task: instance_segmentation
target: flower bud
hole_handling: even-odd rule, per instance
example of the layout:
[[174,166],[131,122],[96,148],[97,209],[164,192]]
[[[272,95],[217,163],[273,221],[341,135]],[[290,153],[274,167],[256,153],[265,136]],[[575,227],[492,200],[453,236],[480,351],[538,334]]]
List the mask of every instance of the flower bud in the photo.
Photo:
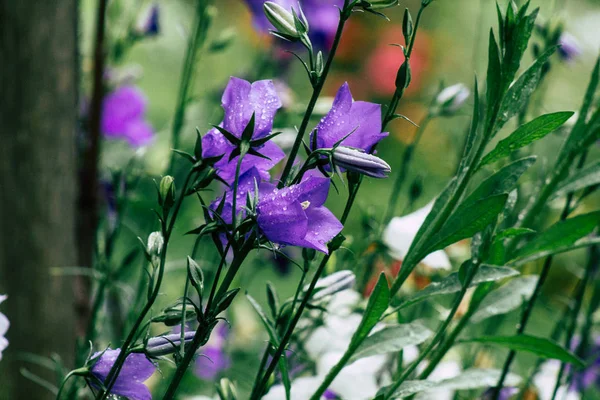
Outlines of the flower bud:
[[237,400],[238,398],[237,392],[235,386],[231,381],[226,378],[222,378],[217,386],[217,391],[220,399],[225,400]]
[[174,205],[175,201],[175,189],[174,180],[172,176],[168,175],[163,177],[160,183],[159,188],[159,192],[161,201],[163,207],[168,208]]
[[288,40],[292,41],[299,40],[301,36],[308,31],[308,25],[304,19],[301,21],[295,14],[276,3],[269,1],[264,3],[263,9],[266,17],[276,29],[275,33]]
[[319,279],[315,287],[315,293],[312,298],[313,302],[335,294],[344,290],[353,288],[356,280],[355,274],[347,270],[336,272],[324,278]]
[[559,46],[557,52],[559,56],[563,61],[570,62],[576,58],[581,55],[582,51],[579,43],[575,37],[569,33],[563,32],[560,36],[558,42]]
[[151,233],[148,238],[147,245],[147,250],[148,254],[157,256],[161,253],[164,243],[164,239],[161,232],[157,231]]
[[[146,354],[151,357],[158,357],[172,354],[180,350],[181,342],[181,334],[179,333],[150,338],[146,345]],[[186,345],[192,342],[196,331],[186,331],[184,334],[184,341]]]
[[445,88],[437,95],[436,102],[440,108],[442,114],[451,114],[457,111],[462,107],[470,95],[470,91],[463,83],[459,83]]
[[160,10],[158,4],[153,4],[144,11],[141,16],[138,20],[135,29],[136,33],[141,36],[154,36],[158,35],[160,31],[160,27],[159,20]]
[[335,165],[346,170],[357,172],[370,177],[379,178],[385,178],[391,170],[390,166],[385,161],[380,158],[353,148],[343,146],[339,146],[333,150],[333,160]]

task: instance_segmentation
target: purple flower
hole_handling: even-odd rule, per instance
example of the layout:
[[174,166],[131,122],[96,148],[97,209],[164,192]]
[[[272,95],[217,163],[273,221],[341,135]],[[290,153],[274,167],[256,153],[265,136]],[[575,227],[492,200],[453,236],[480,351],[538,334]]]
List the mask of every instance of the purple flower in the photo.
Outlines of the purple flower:
[[[570,389],[571,390],[581,393],[593,385],[600,389],[600,337],[597,337],[593,343],[589,343],[586,351],[583,357],[586,362],[586,367],[582,369],[574,369],[572,373],[573,375],[572,383]],[[576,337],[572,340],[571,345],[572,350],[575,351],[579,347],[580,339]],[[567,365],[566,375],[570,373],[571,366]]]
[[323,394],[323,398],[329,400],[334,400],[338,398],[337,394],[331,390],[329,389],[327,389]]
[[558,54],[560,58],[564,61],[568,62],[572,61],[583,53],[579,43],[575,37],[571,34],[567,32],[563,32],[560,36],[558,42]]
[[[299,9],[298,4],[300,4],[305,15],[307,17],[309,28],[308,34],[314,47],[318,49],[328,49],[333,42],[339,21],[339,8],[343,7],[343,0],[304,0],[300,1],[290,0],[270,0],[288,10],[294,9],[299,15]],[[266,0],[245,0],[252,14],[254,26],[258,32],[267,33],[274,28],[267,19],[263,10],[263,6]]]
[[129,86],[122,86],[106,96],[103,103],[103,107],[101,123],[101,129],[105,137],[110,138],[118,138],[127,140],[132,147],[139,147],[148,144],[153,138],[153,130],[149,123],[145,120],[146,104],[146,99],[142,92],[137,87],[128,85]]
[[224,350],[224,348],[229,332],[226,324],[221,324],[219,328],[214,330],[207,344],[201,348],[202,355],[196,359],[194,371],[196,375],[205,380],[214,380],[220,372],[230,367],[231,361],[228,355]]
[[[277,190],[275,185],[265,182],[259,183],[259,197],[257,207],[257,223],[264,236],[273,243],[310,248],[323,252],[328,253],[326,244],[340,232],[343,226],[331,212],[323,206],[328,194],[330,183],[328,178],[306,174],[301,183]],[[243,212],[247,193],[254,193],[255,182],[260,182],[260,174],[255,167],[240,176],[238,188],[237,213]],[[230,222],[232,218],[232,206],[233,194],[231,190],[225,194],[225,203],[221,216],[226,222]],[[218,200],[211,207],[215,210]]]
[[[134,400],[151,400],[152,398],[150,391],[143,383],[155,372],[156,367],[144,354],[136,353],[128,355],[119,375],[110,393],[121,396]],[[100,356],[91,369],[91,372],[95,377],[104,382],[117,358],[120,353],[120,349],[112,350],[109,349],[103,353],[95,353],[93,358]]]
[[331,109],[315,128],[311,135],[311,146],[316,133],[316,148],[330,148],[343,139],[341,144],[345,146],[360,149],[371,154],[374,146],[382,139],[387,136],[388,132],[381,132],[381,106],[374,103],[353,100],[348,84],[344,83],[338,90]]
[[279,244],[296,246],[315,249],[324,253],[328,253],[327,243],[332,239],[342,230],[343,226],[338,220],[333,213],[323,206],[327,198],[330,182],[328,178],[312,176],[306,176],[301,183],[280,189],[271,184],[264,183],[259,186],[259,200],[257,208],[257,222],[259,227],[269,241]]
[[[8,330],[10,324],[8,320],[4,314],[0,313],[0,361],[2,358],[2,353],[4,349],[8,346],[8,341],[4,336]],[[5,299],[6,301],[7,296],[5,295],[0,295],[0,305]]]
[[[224,110],[224,119],[220,126],[240,139],[245,128],[248,124],[253,114],[255,115],[255,125],[252,139],[254,140],[266,137],[272,131],[274,115],[281,106],[281,102],[275,90],[273,82],[269,80],[264,80],[251,83],[242,79],[231,77],[222,96],[222,106]],[[203,157],[224,156],[214,165],[222,179],[230,183],[234,182],[237,157],[230,161],[229,156],[236,146],[231,143],[216,129],[212,129],[202,138],[203,152]],[[267,142],[257,151],[271,159],[265,159],[257,156],[247,155],[243,158],[240,171],[240,175],[255,166],[265,180],[269,177],[268,171],[285,156],[284,152],[272,142]]]

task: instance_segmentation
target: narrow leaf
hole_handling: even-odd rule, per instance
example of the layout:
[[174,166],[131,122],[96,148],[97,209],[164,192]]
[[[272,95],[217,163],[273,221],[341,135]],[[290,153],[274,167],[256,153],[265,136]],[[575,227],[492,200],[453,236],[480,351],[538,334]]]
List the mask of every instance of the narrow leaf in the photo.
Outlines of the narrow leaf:
[[505,314],[516,309],[522,304],[524,300],[528,300],[531,296],[538,281],[538,276],[534,275],[518,277],[511,280],[504,285],[487,295],[482,301],[474,315],[470,318],[474,324],[488,318],[497,315]]
[[372,356],[397,352],[408,346],[421,344],[431,336],[432,331],[417,322],[408,324],[396,325],[386,327],[372,334],[365,339],[348,362],[348,365],[353,362],[359,359]]
[[569,177],[560,185],[559,185],[554,193],[552,198],[560,197],[572,192],[596,185],[600,184],[600,161],[599,161],[577,172],[573,175]]
[[482,159],[480,166],[488,164],[507,156],[514,151],[542,138],[562,125],[573,115],[573,112],[555,112],[557,113],[545,114],[521,126],[505,139],[500,141],[493,150]]
[[590,213],[576,216],[572,218],[562,221],[556,223],[546,230],[538,234],[528,243],[519,250],[513,260],[521,259],[532,254],[572,245],[578,240],[592,232],[597,227],[600,222],[600,211]]
[[359,345],[363,341],[378,322],[388,306],[390,297],[390,293],[388,283],[386,276],[382,273],[379,277],[378,281],[371,295],[362,319],[360,324],[353,336],[350,343],[349,348],[352,348]]
[[554,359],[575,365],[580,368],[586,364],[578,357],[555,342],[545,338],[537,337],[523,334],[512,336],[487,336],[460,341],[463,343],[480,343],[496,345],[517,351],[523,351],[532,353],[540,357],[550,359]]
[[258,315],[266,329],[269,335],[271,342],[272,346],[277,346],[279,343],[279,339],[274,327],[267,317],[259,303],[250,295],[246,294],[248,300]]

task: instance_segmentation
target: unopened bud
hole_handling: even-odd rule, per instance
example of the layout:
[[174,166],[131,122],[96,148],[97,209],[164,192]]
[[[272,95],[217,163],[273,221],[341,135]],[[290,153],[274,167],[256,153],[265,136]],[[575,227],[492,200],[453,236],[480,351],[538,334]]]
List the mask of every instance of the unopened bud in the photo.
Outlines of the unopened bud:
[[154,36],[158,35],[160,31],[160,27],[159,20],[160,10],[158,4],[153,4],[144,11],[138,21],[135,28],[136,33],[141,36]]
[[[326,277],[319,279],[315,287],[315,293],[312,298],[313,302],[335,294],[344,290],[353,288],[356,280],[355,274],[350,271],[346,270],[336,272]],[[306,286],[305,291],[309,288]]]
[[558,42],[559,46],[557,52],[559,56],[563,61],[570,62],[582,54],[581,46],[575,37],[571,34],[567,32],[563,32],[560,36]]
[[174,180],[172,176],[168,175],[163,177],[160,183],[159,188],[159,192],[163,207],[168,208],[174,205],[175,201],[175,189]]
[[147,245],[147,250],[148,254],[157,256],[161,253],[164,243],[164,239],[161,232],[157,231],[151,233],[148,238]]
[[[158,357],[172,354],[180,350],[181,344],[181,334],[179,333],[150,338],[146,345],[146,354],[151,357]],[[184,334],[184,347],[193,341],[195,331],[186,331]]]
[[308,25],[304,19],[300,20],[295,14],[276,3],[269,1],[264,3],[263,9],[266,17],[276,29],[275,33],[288,40],[292,41],[299,40],[301,36],[308,31]]
[[343,146],[339,146],[333,150],[333,160],[335,165],[344,169],[360,173],[364,175],[376,178],[385,178],[391,170],[390,166],[385,161],[380,158],[357,149]]
[[451,114],[457,111],[462,107],[470,95],[470,91],[464,84],[460,83],[445,88],[437,95],[436,102],[440,109],[443,114]]

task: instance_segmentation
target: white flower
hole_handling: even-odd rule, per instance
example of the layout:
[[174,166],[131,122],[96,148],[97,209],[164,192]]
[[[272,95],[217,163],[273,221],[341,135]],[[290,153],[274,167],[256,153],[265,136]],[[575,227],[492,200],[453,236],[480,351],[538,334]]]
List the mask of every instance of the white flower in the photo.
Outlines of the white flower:
[[[542,365],[538,373],[534,376],[533,381],[534,384],[537,389],[540,400],[551,400],[553,397],[553,393],[560,367],[560,362],[556,360],[551,360],[542,364]],[[573,391],[569,391],[567,385],[563,385],[559,389],[557,393],[556,399],[573,400],[579,400],[580,398],[579,394]]]
[[[4,349],[8,346],[8,342],[6,338],[4,336],[6,333],[8,329],[10,324],[7,318],[4,314],[0,313],[0,361],[2,358],[2,353]],[[0,305],[7,297],[6,295],[0,295]]]
[[[383,241],[390,249],[391,256],[399,260],[403,260],[407,254],[413,240],[428,214],[432,210],[433,203],[429,203],[428,205],[410,214],[400,217],[394,217],[387,226],[383,234]],[[451,265],[447,255],[443,250],[439,250],[430,254],[421,261],[425,266],[435,269],[451,269]]]
[[[458,376],[461,372],[461,366],[455,361],[443,361],[435,368],[429,376],[428,380],[437,382],[440,381]],[[452,400],[454,397],[454,390],[448,389],[433,389],[417,394],[417,400]]]
[[448,113],[453,113],[457,111],[466,101],[470,95],[470,91],[463,83],[459,83],[445,88],[437,95],[436,101],[441,108],[443,112]]
[[[319,377],[299,377],[292,382],[291,387],[291,400],[308,400],[320,385],[323,380]],[[284,385],[274,385],[265,396],[262,397],[262,400],[280,400],[286,398]]]

